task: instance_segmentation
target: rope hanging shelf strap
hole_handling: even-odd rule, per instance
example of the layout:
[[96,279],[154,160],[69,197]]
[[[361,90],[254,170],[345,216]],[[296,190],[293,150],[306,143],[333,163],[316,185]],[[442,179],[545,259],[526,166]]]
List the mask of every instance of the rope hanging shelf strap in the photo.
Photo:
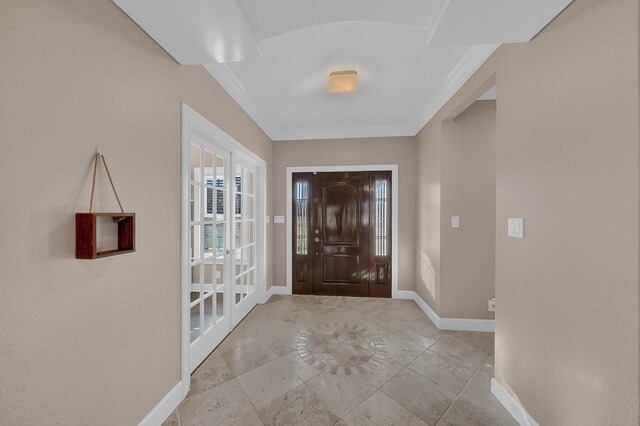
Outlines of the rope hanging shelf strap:
[[100,152],[96,152],[95,156],[93,173],[92,182],[91,194],[90,205],[89,213],[92,213],[93,209],[94,196],[95,190],[96,176],[99,160],[101,159],[111,186],[119,206],[122,213],[124,213],[124,210],[119,198],[111,176],[104,156]]

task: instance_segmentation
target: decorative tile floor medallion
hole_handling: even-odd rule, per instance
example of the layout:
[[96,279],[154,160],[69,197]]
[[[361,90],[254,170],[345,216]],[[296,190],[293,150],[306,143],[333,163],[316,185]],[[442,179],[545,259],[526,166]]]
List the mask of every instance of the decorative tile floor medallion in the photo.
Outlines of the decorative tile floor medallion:
[[330,374],[339,375],[364,374],[368,373],[379,367],[384,361],[386,357],[386,349],[383,340],[374,336],[370,331],[365,328],[344,323],[333,323],[320,325],[307,330],[300,334],[297,340],[297,351],[300,357],[310,366]]

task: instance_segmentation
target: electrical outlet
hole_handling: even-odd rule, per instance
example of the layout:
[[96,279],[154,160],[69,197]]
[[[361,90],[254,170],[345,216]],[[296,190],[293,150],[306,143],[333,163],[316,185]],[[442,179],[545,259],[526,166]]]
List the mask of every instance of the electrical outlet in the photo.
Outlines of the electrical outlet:
[[281,224],[285,223],[285,216],[279,215],[275,215],[274,218],[274,223],[277,224]]
[[496,310],[496,301],[495,296],[494,298],[490,298],[488,301],[488,311],[493,312],[497,311]]

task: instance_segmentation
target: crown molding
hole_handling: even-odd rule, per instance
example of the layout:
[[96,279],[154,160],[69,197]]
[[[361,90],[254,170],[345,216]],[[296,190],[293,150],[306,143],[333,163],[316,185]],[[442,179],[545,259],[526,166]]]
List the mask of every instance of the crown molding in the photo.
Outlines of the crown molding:
[[273,141],[277,134],[276,130],[272,124],[266,117],[253,98],[231,71],[226,64],[217,64],[213,65],[203,65],[205,69],[209,72],[236,102],[258,125],[267,135]]
[[488,45],[477,45],[470,48],[444,82],[423,111],[419,119],[413,127],[412,134],[416,135],[440,110],[458,91],[491,55],[497,50],[500,44],[492,44]]
[[418,120],[408,124],[388,126],[323,127],[288,129],[276,127],[265,115],[254,99],[233,74],[226,64],[204,65],[206,69],[238,104],[273,141],[323,139],[412,136],[416,135],[435,115],[495,51],[501,44],[472,46],[460,61],[422,111]]

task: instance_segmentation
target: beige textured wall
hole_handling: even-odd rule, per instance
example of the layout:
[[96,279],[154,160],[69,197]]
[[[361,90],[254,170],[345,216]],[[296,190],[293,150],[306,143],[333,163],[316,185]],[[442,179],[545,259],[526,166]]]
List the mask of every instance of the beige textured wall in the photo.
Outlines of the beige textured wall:
[[[0,423],[10,425],[62,424],[71,425],[129,425],[138,423],[179,380],[180,284],[180,101],[187,103],[267,161],[271,169],[272,142],[201,66],[180,66],[109,0],[42,1],[4,0],[0,4],[0,234],[0,324]],[[74,212],[88,209],[91,159],[96,146],[101,146],[126,209],[137,213],[137,253],[93,261],[74,260]],[[113,210],[116,206],[104,180],[100,181],[98,207]]]
[[[477,101],[452,121],[444,123],[444,137],[442,145],[441,232],[441,295],[440,316],[446,318],[494,319],[494,313],[488,311],[487,300],[495,295],[495,239],[496,195],[496,101]],[[451,217],[455,215],[460,216],[461,226],[457,229],[451,229]]]
[[[638,393],[639,189],[638,0],[578,0],[545,29],[531,44],[505,48],[498,73],[497,240],[496,290],[498,299],[496,357],[497,373],[507,382],[541,425],[631,425],[639,422]],[[507,217],[525,217],[525,240],[506,238]]]
[[[513,391],[533,417],[542,425],[638,425],[639,321],[639,189],[638,1],[634,0],[576,0],[529,44],[502,46],[418,135],[418,163],[432,165],[438,161],[424,155],[441,144],[440,121],[482,94],[491,78],[497,78],[497,158],[496,279],[496,374],[499,380]],[[436,220],[430,210],[424,208],[435,192],[432,179],[419,181],[418,229],[429,229]],[[507,217],[525,217],[525,239],[515,239],[506,237]],[[417,250],[426,250],[422,239]],[[419,291],[425,284],[418,282]]]
[[415,258],[416,278],[415,291],[421,298],[429,304],[436,314],[440,315],[440,260],[441,256],[440,243],[441,233],[440,229],[441,219],[441,153],[442,149],[441,136],[442,121],[437,119],[429,122],[416,136],[417,181],[416,186],[417,203],[416,222],[417,246],[414,254]]
[[[402,290],[414,290],[414,276],[413,253],[415,246],[415,137],[397,137],[395,138],[375,138],[291,141],[279,141],[274,143],[274,215],[286,215],[286,168],[298,166],[323,166],[377,164],[398,164],[399,194],[399,235],[395,236],[399,244],[399,254],[398,288]],[[290,224],[274,224],[274,285],[286,285],[286,228]]]

